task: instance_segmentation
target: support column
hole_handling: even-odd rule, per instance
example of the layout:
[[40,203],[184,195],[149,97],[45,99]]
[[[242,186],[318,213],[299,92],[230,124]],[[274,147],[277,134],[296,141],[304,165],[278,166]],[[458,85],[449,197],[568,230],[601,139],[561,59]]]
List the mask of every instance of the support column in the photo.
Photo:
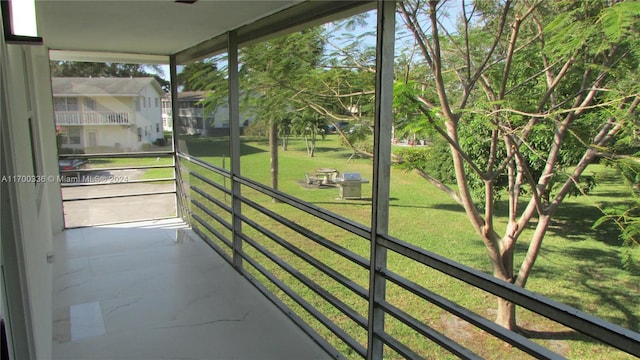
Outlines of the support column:
[[228,33],[228,44],[227,48],[228,52],[228,67],[229,89],[228,97],[229,111],[230,137],[231,182],[232,200],[232,227],[233,263],[237,270],[241,272],[242,266],[242,258],[239,253],[242,249],[242,240],[239,235],[242,231],[242,223],[240,218],[241,210],[241,187],[240,183],[236,181],[236,177],[240,175],[240,120],[239,93],[238,54],[237,33],[234,31]]
[[395,13],[395,1],[378,0],[377,7],[376,81],[375,98],[374,139],[374,159],[372,191],[372,210],[370,247],[370,267],[368,325],[368,336],[367,359],[383,359],[383,341],[375,334],[384,331],[384,311],[377,306],[378,302],[385,299],[386,289],[385,279],[380,272],[385,270],[387,265],[387,249],[378,244],[378,234],[388,234],[391,153],[393,89],[394,71]]
[[185,189],[180,166],[181,161],[178,155],[179,150],[178,131],[179,102],[178,97],[178,89],[177,64],[175,55],[170,57],[170,66],[171,104],[172,114],[171,118],[172,136],[172,149],[174,160],[175,171],[176,203],[177,216],[187,223],[190,223],[189,215],[187,210],[189,205],[189,197],[187,193],[188,189]]

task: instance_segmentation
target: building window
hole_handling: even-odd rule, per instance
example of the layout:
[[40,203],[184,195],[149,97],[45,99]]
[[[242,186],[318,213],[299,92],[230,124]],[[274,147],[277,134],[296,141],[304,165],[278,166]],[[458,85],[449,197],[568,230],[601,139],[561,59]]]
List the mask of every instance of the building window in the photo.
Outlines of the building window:
[[70,128],[68,133],[69,139],[69,144],[81,144],[81,129],[79,128]]
[[142,140],[142,129],[143,128],[139,127],[137,129],[138,138],[138,142],[141,142]]
[[70,98],[66,98],[67,104],[67,111],[77,111],[79,110],[78,103],[78,98],[68,97]]
[[135,101],[136,111],[139,112],[141,111],[141,106],[140,97],[137,97]]
[[2,19],[5,40],[9,43],[24,44],[42,44],[43,40],[38,35],[36,16],[36,8],[34,0],[26,1],[8,0],[0,1],[0,11]]
[[66,111],[66,98],[61,98],[57,97],[55,98],[54,99],[54,107],[55,111]]
[[55,111],[78,111],[78,98],[70,97],[60,97],[58,98],[54,98],[54,105]]
[[159,98],[155,98],[155,107],[158,108],[159,106]]
[[160,123],[156,123],[156,132],[159,133],[160,131]]
[[71,127],[60,131],[60,140],[62,144],[66,144],[77,145],[81,144],[81,129],[76,127]]

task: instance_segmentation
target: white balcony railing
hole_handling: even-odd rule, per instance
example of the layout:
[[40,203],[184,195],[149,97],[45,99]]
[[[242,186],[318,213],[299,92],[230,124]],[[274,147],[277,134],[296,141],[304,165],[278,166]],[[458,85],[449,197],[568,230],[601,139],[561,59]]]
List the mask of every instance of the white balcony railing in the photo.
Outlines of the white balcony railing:
[[77,111],[55,111],[55,121],[56,125],[129,125],[132,118],[133,118],[132,113],[126,112],[105,112],[91,111],[87,112]]

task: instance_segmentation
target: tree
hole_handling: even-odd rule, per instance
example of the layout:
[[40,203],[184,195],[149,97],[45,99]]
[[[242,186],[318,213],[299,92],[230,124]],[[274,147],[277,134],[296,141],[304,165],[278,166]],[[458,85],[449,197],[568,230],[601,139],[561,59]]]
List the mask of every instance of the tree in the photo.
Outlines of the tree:
[[90,62],[62,61],[52,61],[50,65],[52,77],[154,77],[160,84],[164,92],[170,92],[170,82],[162,78],[164,74],[160,66],[153,65],[114,63]]
[[222,56],[217,56],[212,58],[201,61],[192,62],[184,66],[178,76],[178,85],[182,91],[214,91],[223,89],[227,89],[228,85],[226,79],[228,73],[224,67],[219,67],[218,63],[226,61],[226,57]]
[[[599,158],[599,153],[616,139],[626,127],[632,126],[640,101],[637,75],[640,4],[634,2],[586,1],[463,1],[457,29],[450,30],[443,26],[447,1],[410,0],[398,3],[399,10],[420,52],[422,62],[412,65],[419,70],[413,88],[407,80],[401,95],[407,108],[420,111],[424,120],[448,145],[455,176],[456,188],[451,188],[415,163],[414,168],[426,179],[447,192],[464,208],[468,219],[486,247],[495,277],[524,288],[530,275],[552,218],[565,198],[575,191],[587,166]],[[498,298],[497,323],[509,329],[516,329],[515,304]],[[495,221],[498,194],[505,196],[508,203],[508,223],[501,230]],[[531,228],[527,251],[520,266],[514,263],[516,242]]]
[[309,81],[318,71],[324,44],[320,36],[321,29],[317,27],[256,44],[242,49],[240,53],[240,60],[241,64],[240,73],[243,89],[250,89],[250,93],[246,97],[248,106],[256,111],[259,121],[269,122],[269,131],[271,182],[274,189],[278,189],[278,146],[279,124],[292,118],[297,109],[301,107],[302,101],[299,96],[299,92],[303,91]]
[[295,133],[304,136],[307,151],[307,154],[312,158],[315,154],[315,150],[317,137],[319,133],[324,139],[326,124],[325,118],[314,111],[309,109],[307,109],[298,112],[297,116],[295,116],[292,123]]

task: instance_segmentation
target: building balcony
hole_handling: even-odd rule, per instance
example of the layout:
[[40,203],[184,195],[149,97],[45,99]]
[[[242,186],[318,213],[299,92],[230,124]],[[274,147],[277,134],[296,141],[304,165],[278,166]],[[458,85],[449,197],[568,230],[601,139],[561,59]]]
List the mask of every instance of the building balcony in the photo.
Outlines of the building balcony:
[[127,112],[111,112],[89,111],[55,111],[55,121],[56,125],[130,125],[133,118],[133,113]]

